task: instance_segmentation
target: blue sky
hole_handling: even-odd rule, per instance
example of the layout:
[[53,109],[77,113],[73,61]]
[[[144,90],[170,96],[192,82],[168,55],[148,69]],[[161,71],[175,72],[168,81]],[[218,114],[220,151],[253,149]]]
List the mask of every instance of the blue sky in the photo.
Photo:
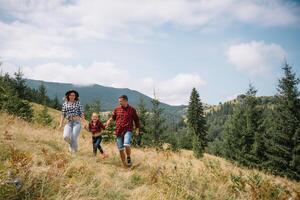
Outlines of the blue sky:
[[40,80],[71,83],[84,85],[93,84],[134,89],[153,97],[154,90],[161,101],[174,105],[187,104],[192,87],[196,87],[203,101],[211,104],[215,104],[235,98],[238,94],[245,92],[251,82],[258,90],[258,95],[273,95],[276,91],[277,80],[281,75],[281,67],[285,58],[292,65],[299,78],[300,72],[300,2],[290,0],[246,0],[242,1],[234,0],[213,0],[209,1],[199,0],[169,0],[163,1],[149,0],[115,0],[111,1],[95,0],[86,1],[82,0],[66,1],[57,0],[49,1],[13,1],[0,0],[0,58],[3,62],[2,70],[12,73],[20,66],[26,77]]

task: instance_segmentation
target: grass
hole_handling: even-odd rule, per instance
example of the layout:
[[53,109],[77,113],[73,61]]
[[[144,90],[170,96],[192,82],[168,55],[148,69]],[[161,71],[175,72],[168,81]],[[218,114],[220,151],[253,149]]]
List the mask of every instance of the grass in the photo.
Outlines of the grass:
[[[182,150],[178,152],[160,151],[150,148],[137,149],[133,148],[132,153],[133,165],[132,169],[124,169],[121,164],[117,149],[114,143],[105,143],[103,146],[110,156],[105,160],[93,157],[90,135],[83,130],[79,139],[79,153],[75,158],[68,153],[68,148],[62,137],[62,131],[51,127],[44,127],[28,123],[8,115],[0,113],[0,199],[115,199],[137,199],[141,200],[164,199],[300,199],[300,183],[288,179],[267,174],[260,171],[239,167],[221,158],[207,154],[201,159],[194,158],[193,152]],[[18,189],[10,180],[21,179],[22,187]],[[50,110],[57,124],[59,112]]]

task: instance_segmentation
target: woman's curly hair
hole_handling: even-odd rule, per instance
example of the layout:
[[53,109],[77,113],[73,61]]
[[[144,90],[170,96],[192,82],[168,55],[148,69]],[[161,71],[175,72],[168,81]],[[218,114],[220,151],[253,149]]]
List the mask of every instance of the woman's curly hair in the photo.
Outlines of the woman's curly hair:
[[76,94],[75,95],[75,101],[78,101],[79,99],[79,93],[77,91],[73,90],[70,90],[66,92],[65,95],[65,100],[69,101],[69,95],[72,93]]

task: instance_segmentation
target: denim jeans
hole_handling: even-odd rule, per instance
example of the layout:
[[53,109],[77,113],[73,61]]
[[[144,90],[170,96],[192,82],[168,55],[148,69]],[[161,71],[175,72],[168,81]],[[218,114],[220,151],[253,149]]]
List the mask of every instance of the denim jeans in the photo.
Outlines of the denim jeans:
[[104,153],[102,148],[101,146],[102,136],[100,135],[101,136],[93,137],[92,136],[93,148],[93,152],[95,156],[97,154],[97,150],[98,148],[101,154],[102,154]]
[[77,140],[81,130],[81,122],[78,120],[74,120],[76,121],[70,121],[65,125],[64,130],[63,137],[65,141],[69,143],[70,147],[70,151],[73,152],[77,152],[78,148],[78,144]]
[[121,150],[119,151],[124,150],[124,146],[129,146],[131,145],[132,137],[132,133],[131,131],[127,131],[124,135],[117,136],[116,141],[117,139],[117,143],[118,149]]

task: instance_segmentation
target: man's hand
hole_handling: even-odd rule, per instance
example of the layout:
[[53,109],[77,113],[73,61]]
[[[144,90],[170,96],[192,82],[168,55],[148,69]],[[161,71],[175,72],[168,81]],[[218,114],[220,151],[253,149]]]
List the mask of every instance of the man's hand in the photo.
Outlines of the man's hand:
[[111,122],[112,118],[109,118],[106,123],[104,123],[105,128],[109,127],[109,126]]
[[58,127],[60,130],[62,127],[62,123],[60,123]]
[[136,128],[136,132],[135,130],[136,134],[136,136],[140,135],[140,129],[138,128]]
[[105,128],[106,130],[108,126],[107,123],[104,123],[103,125]]

